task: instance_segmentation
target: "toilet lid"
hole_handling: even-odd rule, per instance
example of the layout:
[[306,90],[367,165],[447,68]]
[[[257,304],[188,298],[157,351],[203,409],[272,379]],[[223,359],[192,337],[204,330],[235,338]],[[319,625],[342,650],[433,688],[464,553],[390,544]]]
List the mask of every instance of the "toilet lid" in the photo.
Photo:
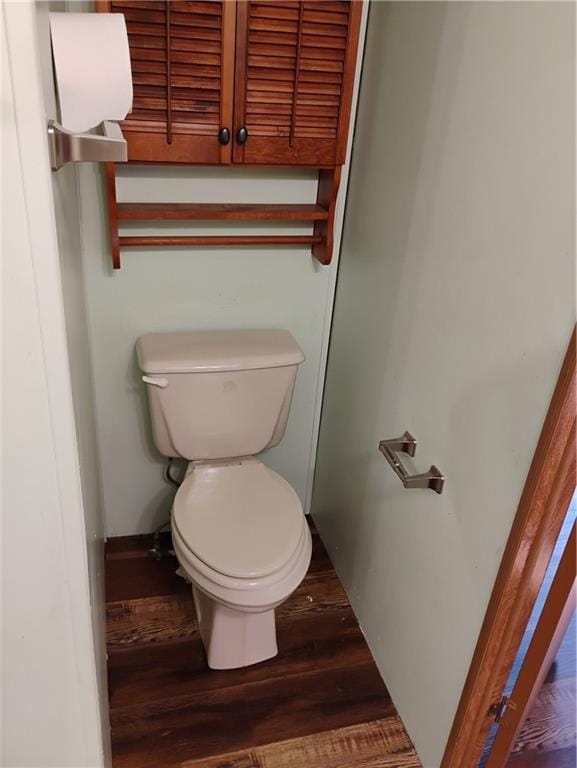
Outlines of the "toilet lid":
[[190,550],[207,565],[223,575],[241,578],[255,578],[272,574],[284,566],[296,550],[306,524],[299,497],[287,481],[259,461],[250,460],[223,466],[197,465],[180,486],[173,507],[173,524]]

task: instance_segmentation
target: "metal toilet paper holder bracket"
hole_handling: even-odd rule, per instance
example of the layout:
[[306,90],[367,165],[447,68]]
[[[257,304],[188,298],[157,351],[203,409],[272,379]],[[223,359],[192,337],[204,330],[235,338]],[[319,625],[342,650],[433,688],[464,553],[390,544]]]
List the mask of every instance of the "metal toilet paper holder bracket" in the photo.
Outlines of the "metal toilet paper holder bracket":
[[118,124],[112,121],[105,121],[94,129],[95,133],[86,133],[76,134],[67,130],[54,120],[49,120],[47,126],[48,139],[51,167],[52,171],[56,171],[70,162],[126,162],[128,158],[126,141]]

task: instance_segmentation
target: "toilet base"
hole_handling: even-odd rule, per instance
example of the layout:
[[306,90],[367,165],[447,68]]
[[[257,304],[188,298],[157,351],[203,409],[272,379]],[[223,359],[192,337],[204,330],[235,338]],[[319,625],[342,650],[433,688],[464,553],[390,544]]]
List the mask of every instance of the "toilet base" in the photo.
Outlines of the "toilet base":
[[251,665],[274,657],[278,654],[274,609],[259,613],[242,612],[232,609],[213,600],[193,585],[192,590],[194,603],[201,636],[207,657],[208,667],[217,670],[232,669]]

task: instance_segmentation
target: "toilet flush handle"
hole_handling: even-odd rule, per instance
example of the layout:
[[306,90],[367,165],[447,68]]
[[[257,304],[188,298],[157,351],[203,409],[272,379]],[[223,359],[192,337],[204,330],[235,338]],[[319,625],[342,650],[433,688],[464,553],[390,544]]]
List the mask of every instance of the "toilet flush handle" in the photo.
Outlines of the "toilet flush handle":
[[166,388],[168,385],[168,379],[164,377],[152,377],[145,375],[142,376],[142,381],[146,383],[146,384],[150,384],[156,386],[160,388]]

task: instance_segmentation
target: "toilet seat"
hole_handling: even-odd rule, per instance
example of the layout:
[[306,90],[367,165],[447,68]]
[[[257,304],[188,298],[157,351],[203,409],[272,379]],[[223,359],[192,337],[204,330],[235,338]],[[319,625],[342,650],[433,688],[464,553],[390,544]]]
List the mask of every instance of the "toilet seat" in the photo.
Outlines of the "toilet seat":
[[205,463],[192,465],[191,469],[178,491],[173,506],[173,527],[180,541],[194,561],[201,561],[208,569],[207,574],[231,584],[238,582],[238,589],[246,581],[254,584],[283,571],[302,544],[306,523],[298,495],[286,480],[257,459],[250,458],[233,462]]
[[173,529],[173,545],[179,564],[193,585],[216,601],[233,609],[251,612],[258,612],[271,609],[283,602],[296,588],[304,577],[310,563],[312,547],[311,535],[307,525],[301,545],[293,558],[283,570],[266,579],[254,580],[241,580],[223,576],[210,569],[193,555],[181,541],[177,531]]
[[[201,463],[192,465],[176,496],[172,510],[172,541],[179,563],[191,581],[203,592],[224,605],[250,612],[268,610],[285,600],[301,582],[309,566],[312,547],[311,535],[298,496],[286,480],[254,457],[233,462]],[[251,554],[240,556],[235,550],[244,546]],[[263,526],[259,536],[255,536],[254,524]],[[237,525],[226,525],[237,514]],[[220,548],[219,555],[215,555],[217,543]],[[257,555],[253,562],[248,559]]]

